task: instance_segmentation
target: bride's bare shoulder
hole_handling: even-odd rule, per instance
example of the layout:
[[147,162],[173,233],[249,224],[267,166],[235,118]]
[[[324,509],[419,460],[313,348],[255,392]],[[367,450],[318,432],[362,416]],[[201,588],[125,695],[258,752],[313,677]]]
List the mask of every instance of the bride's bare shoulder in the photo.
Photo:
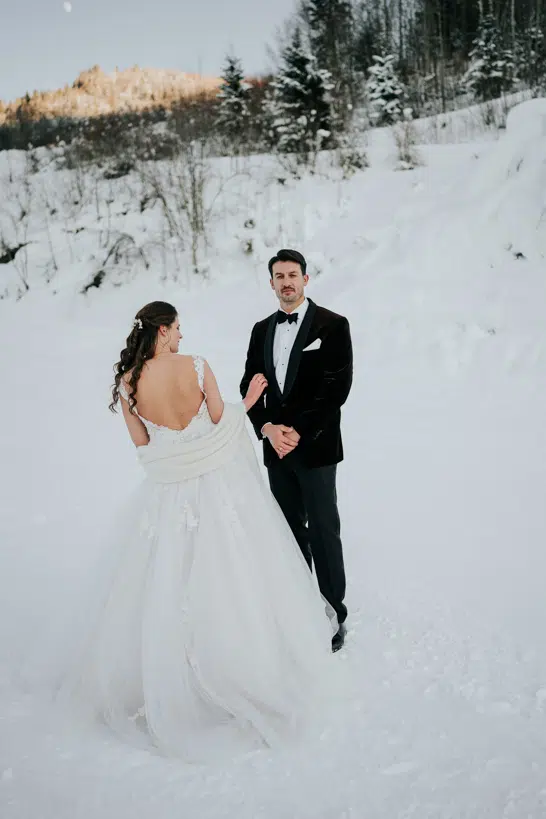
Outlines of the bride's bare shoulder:
[[186,375],[190,372],[195,369],[195,361],[196,357],[192,355],[188,355],[174,354],[172,360],[171,364],[176,370],[182,374]]
[[193,366],[193,356],[189,355],[184,355],[177,353],[171,353],[169,354],[162,354],[156,358],[151,359],[147,361],[145,366],[149,369],[157,369],[158,372],[165,370],[165,367],[170,368],[177,368],[184,369]]

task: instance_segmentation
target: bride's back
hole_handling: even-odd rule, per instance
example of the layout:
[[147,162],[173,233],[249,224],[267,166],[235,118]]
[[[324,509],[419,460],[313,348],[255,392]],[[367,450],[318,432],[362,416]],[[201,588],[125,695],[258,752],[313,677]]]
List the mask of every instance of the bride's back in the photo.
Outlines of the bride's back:
[[194,361],[191,356],[182,356],[174,353],[159,356],[146,362],[138,382],[136,397],[136,410],[140,416],[156,425],[176,430],[184,429],[198,412],[204,399],[199,383]]

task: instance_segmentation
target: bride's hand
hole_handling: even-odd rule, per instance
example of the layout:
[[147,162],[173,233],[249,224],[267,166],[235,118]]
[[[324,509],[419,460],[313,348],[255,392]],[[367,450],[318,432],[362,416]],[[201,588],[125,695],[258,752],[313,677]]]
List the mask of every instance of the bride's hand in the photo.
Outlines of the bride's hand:
[[252,408],[261,396],[264,391],[268,386],[268,382],[263,374],[256,374],[250,382],[246,396],[243,402],[247,412]]

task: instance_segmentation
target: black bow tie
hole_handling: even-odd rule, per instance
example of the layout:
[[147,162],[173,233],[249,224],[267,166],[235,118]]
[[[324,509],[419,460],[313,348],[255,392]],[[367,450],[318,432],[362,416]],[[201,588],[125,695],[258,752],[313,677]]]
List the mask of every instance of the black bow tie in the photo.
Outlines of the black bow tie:
[[278,310],[277,317],[277,324],[284,324],[287,320],[289,324],[298,322],[298,313],[288,314]]

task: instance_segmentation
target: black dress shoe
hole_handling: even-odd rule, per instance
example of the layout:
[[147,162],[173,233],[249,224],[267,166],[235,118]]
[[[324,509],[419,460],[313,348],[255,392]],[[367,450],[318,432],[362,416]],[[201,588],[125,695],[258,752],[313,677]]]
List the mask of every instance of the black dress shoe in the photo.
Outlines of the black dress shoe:
[[337,652],[343,647],[347,630],[345,625],[341,624],[337,632],[332,639],[332,652]]

